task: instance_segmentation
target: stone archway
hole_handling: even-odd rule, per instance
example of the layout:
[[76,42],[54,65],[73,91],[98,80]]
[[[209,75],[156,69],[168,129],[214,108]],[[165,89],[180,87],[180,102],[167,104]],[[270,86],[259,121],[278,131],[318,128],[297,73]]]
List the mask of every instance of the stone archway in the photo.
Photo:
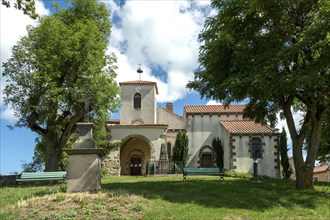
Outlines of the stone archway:
[[149,140],[145,137],[141,135],[129,135],[122,140],[122,144],[120,152],[120,157],[121,175],[145,175],[146,167],[147,163],[150,159],[151,152],[151,148],[152,148]]
[[200,149],[199,154],[199,159],[198,161],[199,167],[215,167],[216,165],[216,160],[215,153],[212,147],[208,145],[205,145]]

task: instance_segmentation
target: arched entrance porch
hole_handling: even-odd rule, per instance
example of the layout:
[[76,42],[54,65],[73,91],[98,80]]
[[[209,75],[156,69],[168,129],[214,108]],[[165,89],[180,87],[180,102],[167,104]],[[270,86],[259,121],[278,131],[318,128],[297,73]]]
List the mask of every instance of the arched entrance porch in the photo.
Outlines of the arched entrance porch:
[[126,137],[122,140],[122,144],[120,152],[120,157],[121,175],[145,175],[147,161],[151,159],[150,158],[151,152],[150,154],[151,148],[150,141],[145,137],[141,135],[131,135]]

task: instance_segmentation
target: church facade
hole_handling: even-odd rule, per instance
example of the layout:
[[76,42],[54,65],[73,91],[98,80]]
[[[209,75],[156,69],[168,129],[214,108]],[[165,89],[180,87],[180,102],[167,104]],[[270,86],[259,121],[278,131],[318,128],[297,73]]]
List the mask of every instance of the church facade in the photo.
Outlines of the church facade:
[[[183,117],[173,112],[173,107],[172,103],[167,103],[165,108],[157,107],[157,100],[158,88],[155,82],[138,80],[134,81],[121,82],[121,103],[119,120],[110,120],[105,124],[112,140],[121,142],[121,147],[111,152],[103,161],[103,165],[111,175],[145,175],[150,172],[150,164],[153,164],[152,173],[160,173],[166,166],[170,166],[176,136],[179,131],[185,131],[189,139],[189,158],[187,167],[216,167],[216,160],[212,145],[213,138],[220,138],[224,152],[224,169],[236,171],[254,173],[254,163],[258,163],[257,170],[258,174],[276,178],[280,176],[279,153],[277,148],[279,136],[278,130],[244,119],[243,114],[244,105],[231,105],[226,108],[222,105],[185,105]],[[166,173],[170,169],[165,169]]]

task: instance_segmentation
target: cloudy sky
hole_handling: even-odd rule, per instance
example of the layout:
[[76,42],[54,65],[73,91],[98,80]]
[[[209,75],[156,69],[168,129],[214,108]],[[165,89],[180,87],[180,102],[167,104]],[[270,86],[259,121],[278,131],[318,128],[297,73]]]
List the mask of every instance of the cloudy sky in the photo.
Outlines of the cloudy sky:
[[[217,101],[200,99],[198,92],[188,91],[185,87],[188,81],[193,80],[193,73],[198,65],[198,49],[200,45],[198,41],[198,35],[202,30],[206,17],[216,14],[216,10],[212,9],[208,0],[190,1],[118,1],[104,1],[112,13],[111,17],[113,24],[108,53],[115,53],[118,60],[117,82],[140,79],[136,71],[140,63],[143,70],[142,79],[157,82],[159,93],[157,98],[159,106],[165,106],[165,102],[174,102],[174,112],[182,115],[184,104],[215,104]],[[5,107],[2,102],[2,91],[1,94],[1,165],[0,173],[5,174],[21,170],[21,161],[30,161],[33,155],[35,134],[26,129],[17,129],[10,131],[6,126],[14,124],[16,119],[10,107]],[[11,55],[10,48],[18,41],[20,37],[26,35],[26,25],[37,25],[37,21],[31,19],[20,11],[13,8],[6,8],[1,5],[1,63],[6,61]],[[51,14],[53,10],[50,0],[40,1],[36,0],[37,12],[41,15]],[[5,79],[1,78],[1,92],[5,84]],[[62,0],[58,2],[61,7],[65,7],[66,3]],[[278,124],[279,129],[286,124],[282,121]],[[118,114],[114,114],[113,118],[119,118]]]

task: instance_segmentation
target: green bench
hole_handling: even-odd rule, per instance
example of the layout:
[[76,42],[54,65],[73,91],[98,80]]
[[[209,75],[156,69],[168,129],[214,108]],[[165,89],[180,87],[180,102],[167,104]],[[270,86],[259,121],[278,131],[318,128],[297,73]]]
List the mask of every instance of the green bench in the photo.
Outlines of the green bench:
[[221,169],[217,168],[184,168],[183,171],[183,180],[186,180],[186,176],[189,175],[205,175],[216,176],[220,176],[220,180],[224,180],[224,173],[219,170]]
[[65,171],[60,171],[56,172],[24,172],[15,180],[18,182],[22,182],[39,181],[44,181],[61,180],[65,180],[67,177],[67,172]]

